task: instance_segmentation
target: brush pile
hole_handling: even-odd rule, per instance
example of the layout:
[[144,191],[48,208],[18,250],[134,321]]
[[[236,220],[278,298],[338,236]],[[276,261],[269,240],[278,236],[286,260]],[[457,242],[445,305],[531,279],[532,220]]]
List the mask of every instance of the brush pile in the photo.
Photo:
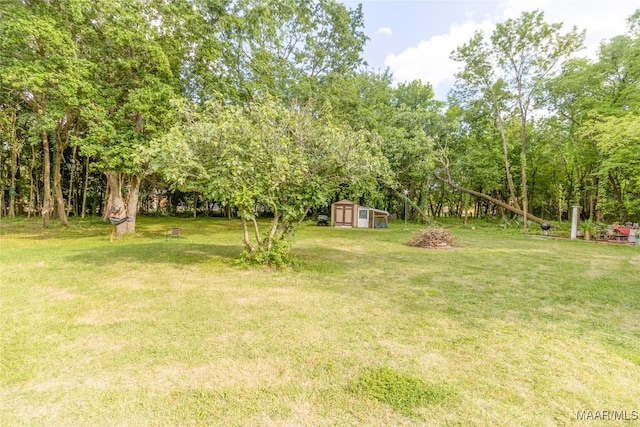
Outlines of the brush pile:
[[454,237],[449,230],[442,228],[428,228],[419,231],[417,235],[412,238],[408,243],[409,246],[434,249],[447,249],[454,248]]

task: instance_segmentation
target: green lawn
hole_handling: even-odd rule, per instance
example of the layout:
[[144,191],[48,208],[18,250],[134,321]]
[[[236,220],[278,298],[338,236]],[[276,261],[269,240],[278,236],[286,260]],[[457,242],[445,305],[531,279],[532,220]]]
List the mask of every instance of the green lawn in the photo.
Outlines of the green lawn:
[[[40,230],[37,221],[5,221],[0,224],[1,314],[0,426],[219,426],[431,425],[466,426],[640,425],[640,421],[576,420],[577,411],[627,411],[606,415],[637,418],[640,407],[640,248],[564,240],[545,240],[480,224],[475,229],[459,226],[452,228],[461,249],[436,251],[405,246],[411,235],[400,222],[385,230],[353,230],[303,225],[292,247],[301,264],[294,269],[274,270],[237,266],[235,259],[242,249],[240,223],[220,219],[139,219],[139,236],[109,242],[110,227],[95,221],[74,221],[68,229]],[[163,234],[173,224],[182,227],[183,238],[166,241]]]

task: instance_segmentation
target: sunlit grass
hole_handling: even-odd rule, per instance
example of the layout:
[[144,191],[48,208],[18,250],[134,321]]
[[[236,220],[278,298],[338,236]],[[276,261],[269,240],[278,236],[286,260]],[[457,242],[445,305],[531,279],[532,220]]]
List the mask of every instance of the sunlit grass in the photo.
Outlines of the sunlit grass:
[[[110,228],[97,220],[73,221],[70,227],[42,230],[37,221],[4,221],[0,224],[1,308],[2,316],[0,425],[310,425],[532,425],[575,425],[577,410],[639,410],[640,379],[640,248],[561,240],[539,240],[493,226],[462,227],[452,225],[460,250],[434,251],[405,246],[411,235],[398,223],[385,230],[349,230],[305,225],[296,236],[293,250],[300,261],[298,267],[279,270],[242,267],[235,262],[242,249],[240,223],[221,219],[179,219],[141,218],[137,236],[109,242]],[[437,399],[416,398],[407,410],[353,389],[364,375],[382,369],[443,392]],[[165,239],[169,227],[180,226],[182,239]]]

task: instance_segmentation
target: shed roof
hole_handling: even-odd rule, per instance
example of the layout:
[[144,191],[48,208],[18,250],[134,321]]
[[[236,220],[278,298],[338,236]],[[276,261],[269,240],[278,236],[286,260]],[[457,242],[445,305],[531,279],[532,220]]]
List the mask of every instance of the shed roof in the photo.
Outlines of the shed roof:
[[388,216],[390,215],[389,212],[388,212],[384,210],[373,208],[362,206],[361,205],[360,209],[367,209],[375,212],[376,213],[380,213],[384,214]]

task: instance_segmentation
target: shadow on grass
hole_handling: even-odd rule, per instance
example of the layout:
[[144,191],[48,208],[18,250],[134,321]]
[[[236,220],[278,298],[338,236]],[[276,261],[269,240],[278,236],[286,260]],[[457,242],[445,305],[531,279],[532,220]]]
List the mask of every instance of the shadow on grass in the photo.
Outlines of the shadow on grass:
[[199,264],[217,260],[228,262],[238,258],[243,249],[241,245],[227,245],[205,244],[166,241],[160,241],[156,243],[134,244],[121,244],[99,248],[94,251],[78,253],[69,257],[67,261],[98,266],[104,266],[116,263],[124,263],[128,262],[146,264],[152,263],[157,264],[171,264],[178,265]]
[[34,240],[75,240],[85,238],[94,238],[104,236],[108,237],[111,230],[107,226],[102,224],[99,226],[87,225],[81,226],[75,225],[64,228],[59,226],[46,229],[39,225],[34,225],[30,224],[24,227],[10,226],[0,227],[0,237],[8,238]]

